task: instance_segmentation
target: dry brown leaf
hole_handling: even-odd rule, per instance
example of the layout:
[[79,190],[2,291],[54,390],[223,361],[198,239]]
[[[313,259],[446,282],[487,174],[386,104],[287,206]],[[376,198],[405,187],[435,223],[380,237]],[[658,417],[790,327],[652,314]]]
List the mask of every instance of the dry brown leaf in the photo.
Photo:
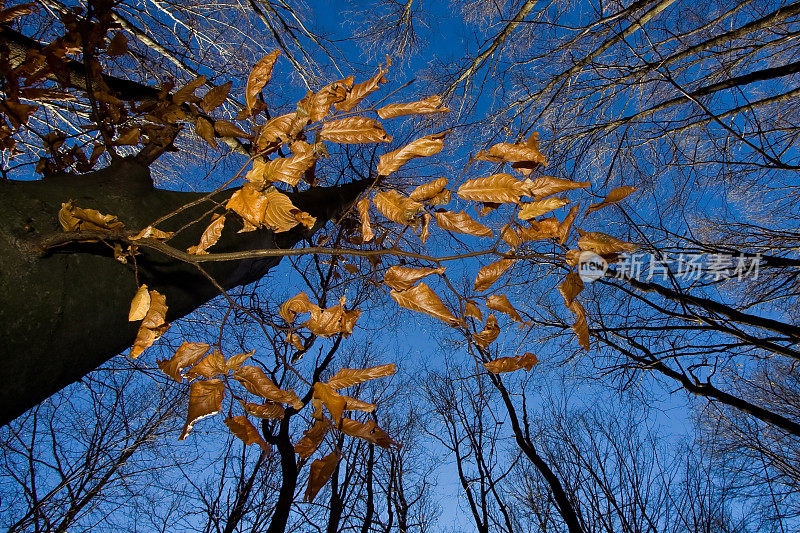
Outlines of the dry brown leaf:
[[373,199],[373,203],[380,213],[390,220],[399,224],[406,225],[417,214],[423,210],[423,205],[410,199],[398,191],[394,190],[389,190],[376,193]]
[[165,324],[155,328],[148,328],[140,327],[137,333],[137,337],[134,341],[133,347],[129,353],[129,357],[133,359],[137,358],[143,351],[149,347],[169,329],[169,324]]
[[329,421],[325,418],[315,419],[313,426],[304,432],[304,436],[295,444],[294,449],[295,453],[302,459],[306,459],[314,453],[322,442],[324,438],[331,426]]
[[528,191],[528,195],[533,197],[538,200],[554,194],[579,188],[584,188],[590,186],[591,182],[579,182],[547,176],[542,176],[532,181],[528,180],[525,181]]
[[589,351],[590,349],[590,341],[589,330],[585,310],[580,302],[574,300],[569,306],[570,310],[576,315],[576,320],[572,327],[578,339],[579,344],[584,350]]
[[188,253],[200,255],[209,253],[206,250],[217,242],[221,235],[225,222],[225,215],[215,215],[211,223],[207,226],[202,235],[199,244],[188,249]]
[[339,454],[335,451],[321,459],[318,459],[312,462],[309,475],[308,485],[304,495],[304,502],[312,502],[319,491],[328,481],[335,470],[339,460]]
[[189,400],[187,420],[179,440],[183,440],[187,437],[193,426],[196,422],[203,418],[214,415],[220,412],[225,390],[225,385],[223,381],[218,379],[193,382],[190,386]]
[[190,380],[196,379],[200,377],[207,379],[213,378],[219,375],[227,375],[228,369],[225,363],[225,358],[218,350],[214,349],[213,351],[200,361],[185,374],[186,378]]
[[256,350],[255,349],[248,352],[243,352],[230,357],[226,362],[225,365],[228,370],[234,371],[240,368],[245,361],[254,355]]
[[256,227],[265,226],[278,233],[287,231],[298,225],[298,220],[293,213],[299,211],[292,203],[288,196],[279,192],[273,186],[261,193],[254,185],[246,184],[231,196],[226,205],[227,209],[234,211],[249,223]]
[[118,31],[110,41],[106,51],[106,55],[113,57],[124,55],[128,52],[128,40],[123,31]]
[[271,78],[274,65],[278,57],[282,53],[278,50],[275,50],[258,61],[249,75],[246,87],[245,98],[248,114],[252,114],[252,111],[256,103],[256,99],[258,95]]
[[419,202],[425,201],[435,197],[441,193],[447,185],[448,181],[446,178],[442,177],[416,187],[409,196],[410,199]]
[[332,105],[345,100],[349,89],[352,85],[353,81],[353,76],[332,83],[324,87],[315,93],[309,91],[306,96],[297,104],[297,114],[301,117],[307,117],[308,121],[312,123],[322,120],[329,112]]
[[154,343],[169,327],[165,320],[167,310],[166,301],[166,297],[155,290],[149,291],[150,301],[150,305],[139,329],[133,346],[128,356],[134,358],[138,357],[143,351]]
[[351,411],[355,410],[365,412],[373,412],[377,405],[369,403],[344,395],[342,395],[346,402],[345,407],[345,411]]
[[586,232],[579,229],[578,231],[581,236],[577,243],[581,250],[590,251],[602,256],[613,254],[620,252],[633,252],[637,250],[638,246],[634,244],[619,240],[602,232]]
[[430,221],[434,218],[428,213],[423,213],[422,218],[423,222],[419,236],[421,243],[425,244],[429,236]]
[[279,404],[267,400],[262,404],[248,403],[241,400],[239,401],[247,413],[261,419],[282,419],[285,413],[284,408]]
[[549,218],[537,221],[538,220],[529,220],[530,227],[521,229],[518,233],[518,236],[524,241],[532,241],[558,237],[560,224],[558,220],[554,217],[549,217]]
[[487,227],[477,222],[470,217],[463,211],[457,213],[449,211],[438,211],[433,214],[436,218],[437,224],[441,229],[481,237],[492,237],[492,231]]
[[386,176],[397,170],[404,164],[411,159],[421,157],[425,157],[437,154],[443,149],[443,141],[448,132],[443,132],[436,134],[426,136],[411,142],[407,145],[386,154],[381,155],[377,169],[378,174],[382,176]]
[[326,383],[316,382],[313,388],[313,397],[320,400],[327,409],[331,415],[332,420],[337,423],[341,420],[346,404],[346,399],[337,392],[331,386]]
[[477,275],[474,285],[474,291],[485,291],[504,273],[512,266],[515,260],[511,259],[503,259],[485,266],[480,269]]
[[299,351],[304,351],[305,347],[303,343],[303,339],[298,335],[294,333],[288,333],[285,342],[289,344]]
[[491,313],[487,319],[484,329],[481,332],[473,334],[472,337],[477,344],[482,347],[485,348],[495,341],[501,331],[496,318]]
[[563,221],[559,224],[557,233],[559,244],[565,244],[568,239],[570,230],[579,210],[580,204],[576,204],[571,207],[570,211]]
[[348,117],[343,119],[334,120],[324,123],[319,135],[320,139],[326,140],[338,143],[364,143],[389,142],[393,139],[385,132],[380,122],[366,117]]
[[357,202],[357,211],[358,211],[361,223],[362,241],[364,242],[368,242],[374,238],[374,234],[372,230],[369,215],[369,209],[370,201],[368,197],[365,197]]
[[269,452],[271,447],[263,438],[255,427],[245,415],[226,418],[224,422],[231,432],[242,441],[245,445],[258,444],[264,452]]
[[414,311],[424,313],[444,321],[453,326],[458,325],[459,321],[442,302],[436,294],[426,284],[421,282],[416,286],[410,289],[403,291],[392,290],[390,294],[397,304],[402,307]]
[[0,12],[0,23],[6,24],[21,16],[27,15],[33,12],[36,6],[32,3],[25,3],[12,6],[1,11]]
[[396,366],[392,363],[368,368],[358,369],[342,369],[329,379],[327,383],[333,389],[340,389],[345,388],[370,380],[393,375],[396,371]]
[[477,320],[482,320],[482,313],[478,307],[473,301],[467,300],[464,305],[464,317],[471,317]]
[[514,320],[523,324],[523,321],[521,317],[505,295],[491,295],[486,298],[486,306],[490,309],[502,312],[510,316]]
[[202,117],[198,117],[194,125],[196,134],[214,148],[217,148],[217,142],[215,138],[215,133],[213,124],[208,120]]
[[[0,100],[0,112],[4,113],[13,127],[17,129],[26,124],[30,117],[39,107],[38,105],[25,104],[6,99],[4,100]],[[96,98],[100,93],[98,92],[94,94]]]
[[175,232],[166,232],[153,227],[154,226],[147,226],[142,230],[134,237],[131,239],[136,240],[146,238],[163,239],[167,239],[171,237]]
[[145,317],[150,307],[150,294],[147,285],[143,284],[138,289],[131,303],[128,320],[133,321],[143,320]]
[[479,202],[502,203],[518,203],[521,196],[525,195],[527,191],[523,183],[507,173],[500,173],[481,178],[473,179],[467,181],[459,187],[457,193],[462,199]]
[[344,101],[336,103],[336,108],[341,111],[349,111],[367,96],[378,89],[380,83],[385,83],[388,81],[384,75],[388,72],[388,68],[380,67],[378,73],[367,81],[353,85],[349,91]]
[[176,382],[181,382],[182,378],[181,371],[191,366],[200,361],[210,348],[210,345],[203,343],[197,343],[183,342],[172,357],[168,360],[161,360],[157,361],[157,365],[164,373],[173,378]]
[[448,204],[451,200],[452,194],[449,189],[444,189],[438,194],[427,201],[430,205],[439,206]]
[[571,272],[565,276],[565,280],[560,284],[558,289],[564,300],[565,304],[568,308],[576,299],[584,287],[584,284],[578,273]]
[[484,363],[484,367],[492,373],[496,374],[510,372],[524,368],[528,372],[538,361],[537,357],[531,353],[527,353],[523,355],[514,357],[502,357],[486,363]]
[[240,382],[247,390],[253,394],[274,402],[279,403],[292,405],[295,410],[299,410],[303,405],[299,398],[292,389],[284,390],[277,387],[264,373],[260,368],[249,366],[243,366],[234,372],[233,378]]
[[574,267],[578,266],[580,260],[581,250],[571,249],[566,252],[564,257],[565,263],[569,266]]
[[321,309],[317,305],[310,302],[307,295],[303,292],[291,298],[282,304],[279,310],[279,314],[285,321],[289,323],[293,322],[297,314],[300,313],[310,312],[315,309],[317,310]]
[[427,114],[443,112],[450,112],[448,108],[442,106],[442,98],[438,95],[433,95],[423,100],[407,103],[395,104],[391,104],[381,107],[377,112],[381,119],[386,119],[415,114]]
[[257,148],[259,152],[278,145],[287,142],[301,132],[307,121],[298,117],[296,113],[290,113],[270,119],[261,129],[256,144]]
[[508,223],[501,229],[500,238],[512,247],[516,247],[520,245],[523,241],[520,236],[518,232],[512,223]]
[[210,113],[225,102],[232,84],[232,82],[230,81],[219,86],[210,89],[204,96],[201,103],[201,107],[205,113]]
[[636,187],[628,186],[624,186],[613,189],[602,202],[590,205],[587,209],[586,215],[603,208],[616,203],[624,199],[639,188]]
[[481,151],[475,157],[475,159],[497,162],[520,162],[547,165],[546,159],[539,150],[538,139],[538,135],[535,131],[525,143],[499,143],[494,145],[487,151]]
[[256,159],[253,164],[253,168],[246,174],[245,179],[251,182],[258,183],[279,181],[294,186],[298,184],[304,173],[310,169],[316,162],[316,156],[312,151],[284,158],[278,158],[268,161],[261,159]]
[[214,131],[221,137],[251,138],[251,135],[245,132],[231,122],[224,120],[216,120],[214,123]]
[[185,103],[190,100],[196,101],[196,97],[194,97],[194,91],[206,83],[206,77],[201,75],[196,78],[177,90],[171,95],[171,99],[174,104],[180,105]]
[[518,216],[522,220],[528,220],[542,215],[559,208],[567,204],[569,200],[565,198],[547,198],[545,199],[532,202],[522,203]]
[[104,215],[93,209],[87,209],[76,207],[72,201],[64,203],[58,213],[58,219],[64,231],[118,231],[124,228],[123,223],[118,220],[116,216],[110,215]]
[[389,268],[384,276],[384,283],[393,289],[401,291],[409,289],[418,281],[432,274],[441,274],[445,271],[445,267],[434,268],[414,268],[395,265]]
[[339,304],[329,308],[323,309],[316,308],[310,310],[310,318],[301,325],[316,335],[325,338],[330,337],[343,331],[343,321],[345,314],[344,308]]
[[113,141],[113,144],[120,146],[131,146],[139,144],[141,136],[141,130],[137,127],[133,127],[128,129],[121,132],[118,138]]

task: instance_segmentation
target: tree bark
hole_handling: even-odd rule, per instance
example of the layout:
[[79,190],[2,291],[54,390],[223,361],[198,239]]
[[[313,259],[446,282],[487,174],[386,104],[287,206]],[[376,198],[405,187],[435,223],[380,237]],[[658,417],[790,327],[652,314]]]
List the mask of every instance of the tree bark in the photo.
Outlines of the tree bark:
[[[219,291],[195,266],[177,261],[155,250],[140,248],[135,260],[124,264],[114,259],[110,243],[76,243],[44,253],[39,243],[48,236],[61,231],[57,216],[62,203],[73,199],[77,206],[118,216],[128,230],[138,230],[180,207],[204,197],[205,193],[177,192],[154,188],[148,168],[130,159],[116,161],[111,167],[84,175],[55,175],[40,181],[0,181],[0,311],[0,425],[4,425],[65,386],[77,380],[132,344],[139,326],[127,320],[128,307],[137,287],[137,280],[166,295],[169,322],[182,317],[218,295]],[[350,207],[360,192],[367,188],[368,181],[358,181],[338,187],[320,188],[289,195],[296,206],[318,217],[318,226]],[[242,225],[239,220],[229,220],[213,251],[228,252],[258,249],[290,248],[310,234],[297,229],[276,235],[266,229],[237,234]],[[280,256],[234,261],[204,263],[203,267],[225,290],[257,280],[280,261]],[[226,190],[183,211],[159,225],[159,229],[174,232],[211,211],[223,212],[222,204],[233,191]],[[197,243],[209,217],[178,232],[168,244],[182,250]]]

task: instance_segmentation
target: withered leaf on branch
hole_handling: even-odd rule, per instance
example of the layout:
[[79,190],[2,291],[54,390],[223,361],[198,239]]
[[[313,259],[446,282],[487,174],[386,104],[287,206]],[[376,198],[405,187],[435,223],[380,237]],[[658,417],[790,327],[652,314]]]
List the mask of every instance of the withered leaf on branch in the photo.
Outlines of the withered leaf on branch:
[[475,221],[463,211],[457,213],[449,211],[436,211],[434,214],[438,225],[441,229],[481,237],[491,237],[492,233],[491,229]]
[[375,444],[385,449],[389,449],[393,446],[399,449],[400,445],[391,439],[385,431],[378,427],[372,419],[363,424],[355,420],[343,418],[338,427],[346,435],[362,439],[373,444]]
[[478,345],[484,348],[486,347],[496,340],[500,332],[500,328],[496,318],[492,313],[487,319],[484,329],[480,332],[473,334],[472,337]]
[[203,418],[214,415],[220,412],[225,390],[225,385],[223,381],[218,379],[193,382],[190,386],[189,400],[187,420],[179,440],[183,440],[187,437],[193,426],[197,421]]
[[202,99],[201,106],[204,112],[209,113],[211,112],[224,103],[229,93],[232,84],[231,80],[219,86],[212,88],[206,93]]
[[295,444],[294,449],[295,453],[301,458],[305,459],[311,456],[321,444],[331,425],[327,418],[314,419],[314,424],[308,430],[304,431],[304,436]]
[[146,284],[142,284],[138,289],[131,303],[128,320],[131,321],[136,321],[144,319],[150,307],[150,294]]
[[563,282],[559,285],[558,289],[564,300],[566,306],[569,307],[572,303],[582,291],[584,287],[584,283],[578,274],[571,271],[565,278]]
[[504,203],[518,203],[521,196],[526,195],[527,191],[523,182],[506,173],[500,173],[491,175],[486,177],[473,179],[467,181],[459,187],[457,193],[462,199],[479,202]]
[[380,213],[393,222],[403,225],[408,224],[411,219],[423,209],[423,205],[410,199],[398,191],[394,190],[389,190],[376,193],[373,199],[373,203]]
[[202,117],[198,117],[195,123],[195,132],[199,137],[207,142],[213,148],[217,148],[217,142],[215,138],[213,124],[208,120]]
[[165,320],[167,309],[165,296],[154,290],[150,290],[149,295],[150,303],[147,311],[142,321],[132,348],[129,354],[130,358],[136,358],[147,348],[153,344],[169,327]]
[[464,317],[471,317],[477,320],[482,320],[483,315],[476,303],[470,300],[466,300],[464,306]]
[[250,138],[252,136],[242,130],[237,126],[231,122],[226,120],[216,120],[214,123],[214,129],[217,134],[222,137]]
[[335,451],[321,459],[318,459],[312,462],[310,469],[308,485],[304,495],[304,502],[313,502],[316,495],[331,477],[339,460],[339,454]]
[[[248,183],[235,192],[227,202],[226,207],[240,215],[247,222],[256,227],[266,226],[277,233],[288,231],[299,223],[296,213],[302,213],[292,203],[289,197],[272,187],[262,192],[252,185]],[[310,220],[315,218],[309,215]]]
[[313,309],[320,309],[317,305],[310,302],[307,295],[303,292],[301,292],[280,305],[279,314],[286,322],[290,323],[294,321],[295,316],[299,313],[309,312]]
[[538,164],[547,164],[546,158],[539,152],[538,133],[534,132],[524,143],[499,143],[490,147],[488,151],[480,151],[474,159],[496,162],[511,162],[515,163],[520,162]]
[[282,53],[278,50],[275,50],[258,61],[249,75],[246,87],[245,97],[248,114],[252,114],[256,101],[258,95],[271,78],[274,65],[278,57]]
[[349,387],[369,380],[376,379],[393,375],[396,371],[396,365],[392,363],[368,368],[356,369],[341,369],[328,380],[327,384],[333,389],[340,389]]
[[240,400],[240,402],[247,413],[262,419],[282,419],[285,413],[283,406],[277,403],[265,400],[263,404],[250,403]]
[[267,149],[270,145],[284,143],[298,135],[308,121],[301,119],[295,112],[271,118],[261,129],[256,142],[257,148],[260,151]]
[[355,410],[369,413],[374,411],[377,405],[366,402],[360,400],[346,395],[341,395],[346,401],[345,407],[345,411],[351,411]]
[[577,243],[581,250],[590,251],[602,256],[613,254],[619,252],[633,252],[638,249],[638,245],[619,240],[602,232],[588,232],[578,229],[578,232],[581,236]]
[[380,67],[379,72],[367,81],[356,84],[349,90],[345,99],[341,102],[336,103],[336,108],[341,111],[349,111],[359,103],[364,98],[373,92],[379,89],[379,85],[388,81],[384,76],[388,71],[388,64],[386,68]]
[[490,287],[494,282],[514,264],[515,260],[511,259],[502,259],[485,266],[480,269],[475,280],[474,286],[474,290],[479,291],[484,291]]
[[346,399],[342,396],[326,383],[316,382],[313,388],[313,398],[320,400],[330,413],[334,423],[338,423],[341,419],[346,405]]
[[292,186],[296,186],[306,171],[310,169],[316,162],[316,155],[310,151],[289,157],[270,160],[255,159],[253,168],[246,174],[245,179],[255,183],[272,182],[279,181],[288,184]]
[[258,444],[264,452],[269,452],[271,447],[263,438],[255,427],[245,415],[226,418],[224,422],[231,432],[242,441],[245,445]]
[[181,371],[186,368],[190,367],[202,359],[204,355],[209,351],[210,345],[203,343],[197,343],[183,342],[172,357],[168,360],[161,360],[157,361],[158,367],[166,374],[179,383],[182,379]]
[[443,149],[443,141],[448,132],[443,132],[423,137],[416,140],[401,148],[380,156],[377,171],[379,175],[386,176],[397,170],[412,158],[425,157],[437,154]]
[[514,320],[521,323],[523,322],[522,318],[510,302],[506,296],[501,294],[502,295],[491,295],[486,298],[486,306],[490,309],[502,312],[510,316]]
[[563,221],[559,223],[557,232],[558,240],[560,244],[565,244],[568,239],[570,230],[579,210],[580,204],[576,204],[571,207],[570,211]]
[[370,201],[368,197],[365,197],[357,202],[357,210],[359,214],[361,224],[362,240],[364,242],[368,242],[374,238],[374,234],[371,225],[369,215],[369,209]]
[[309,91],[305,97],[297,105],[297,114],[302,117],[306,117],[310,123],[318,122],[328,115],[332,104],[344,101],[353,82],[353,76],[334,82],[324,87],[315,93]]
[[414,268],[394,265],[388,269],[384,276],[384,283],[392,288],[400,291],[409,289],[418,281],[432,274],[440,274],[445,271],[445,267],[434,268]]
[[583,349],[588,351],[590,348],[590,338],[588,324],[585,309],[579,301],[573,300],[568,306],[571,311],[576,315],[576,320],[572,327],[577,337],[579,344]]
[[178,105],[183,104],[190,100],[195,100],[194,91],[206,82],[206,77],[201,75],[174,92],[171,96],[172,102]]
[[521,204],[521,208],[518,217],[522,220],[528,220],[542,215],[559,208],[567,204],[569,200],[565,198],[547,198],[545,199]]
[[403,291],[392,290],[390,294],[397,304],[402,307],[414,311],[424,313],[444,321],[453,326],[458,325],[459,321],[442,302],[433,290],[430,289],[426,284],[421,282],[416,286],[410,289]]
[[58,219],[64,231],[118,231],[123,229],[124,225],[113,215],[103,215],[98,210],[80,208],[75,206],[73,201],[63,203],[58,213]]
[[236,355],[230,357],[225,363],[226,368],[229,370],[234,371],[240,368],[244,362],[255,354],[255,350],[252,350],[248,352],[243,352]]
[[636,187],[628,186],[624,186],[613,189],[602,202],[593,204],[587,208],[586,215],[610,205],[612,205],[624,199],[639,188]]
[[299,410],[303,405],[296,393],[291,389],[287,390],[283,390],[277,387],[264,373],[260,368],[251,366],[243,366],[234,372],[233,378],[240,382],[247,390],[253,394],[274,402],[292,405],[295,410]]
[[202,235],[198,245],[192,246],[188,249],[188,253],[201,255],[204,254],[208,254],[207,249],[215,244],[220,238],[226,219],[225,215],[215,215],[211,223],[207,226]]
[[213,378],[219,375],[227,375],[229,369],[226,366],[224,356],[216,349],[214,349],[188,371],[186,372],[185,377],[190,380],[196,379],[200,377],[207,379]]
[[591,182],[579,182],[548,176],[541,176],[532,181],[526,180],[529,195],[539,200],[551,195],[579,188],[584,188],[590,186]]
[[433,95],[423,100],[407,103],[393,104],[389,104],[378,109],[378,114],[382,119],[386,119],[415,114],[427,114],[443,112],[450,112],[448,108],[442,106],[442,98],[438,95]]
[[432,199],[441,193],[447,185],[448,181],[446,178],[442,177],[416,187],[409,196],[410,199],[419,202]]
[[389,142],[393,139],[385,132],[382,125],[378,121],[368,118],[355,116],[329,121],[324,123],[319,135],[321,139],[339,143],[364,143]]
[[495,374],[510,372],[524,368],[528,372],[538,361],[537,357],[531,353],[525,353],[524,355],[513,357],[503,357],[484,363],[484,367],[491,372]]

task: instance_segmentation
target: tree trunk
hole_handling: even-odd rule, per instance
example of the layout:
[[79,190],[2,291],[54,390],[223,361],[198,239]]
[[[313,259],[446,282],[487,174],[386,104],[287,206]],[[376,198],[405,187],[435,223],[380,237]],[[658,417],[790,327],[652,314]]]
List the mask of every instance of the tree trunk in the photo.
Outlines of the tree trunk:
[[[220,293],[193,265],[183,263],[154,250],[141,248],[135,262],[123,264],[116,260],[108,243],[77,243],[43,253],[40,240],[61,230],[57,216],[62,203],[73,199],[76,206],[118,216],[128,230],[139,230],[171,211],[206,196],[201,193],[177,192],[153,188],[148,168],[128,159],[115,162],[109,168],[83,175],[55,175],[40,181],[0,181],[0,289],[0,425],[4,425],[65,386],[77,380],[132,344],[139,325],[127,321],[128,307],[140,281],[166,295],[169,322],[182,317]],[[364,180],[338,187],[318,188],[290,195],[295,206],[317,216],[321,224],[350,206],[367,184]],[[238,220],[229,220],[221,238],[211,251],[226,252],[259,249],[290,248],[309,234],[298,229],[276,235],[266,229],[237,234],[242,225]],[[236,261],[204,263],[203,267],[225,290],[257,280],[280,261],[280,256]],[[159,229],[172,232],[201,217],[232,194],[230,190],[221,192],[160,224]],[[177,234],[168,244],[182,250],[197,243],[209,217]]]

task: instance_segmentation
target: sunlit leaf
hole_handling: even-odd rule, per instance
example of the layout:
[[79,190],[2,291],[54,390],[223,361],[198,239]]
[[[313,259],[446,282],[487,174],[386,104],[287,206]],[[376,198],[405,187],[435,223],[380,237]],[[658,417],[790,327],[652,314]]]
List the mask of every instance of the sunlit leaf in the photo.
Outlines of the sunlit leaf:
[[399,224],[405,225],[417,214],[423,210],[423,205],[408,198],[398,191],[394,190],[389,190],[376,193],[373,199],[373,203],[380,213],[390,220]]
[[313,426],[304,432],[304,436],[294,445],[294,451],[300,458],[305,459],[311,456],[317,449],[322,442],[330,427],[330,421],[325,418],[315,419]]
[[486,347],[496,340],[500,332],[500,328],[494,315],[489,315],[486,322],[484,329],[480,332],[473,334],[472,337],[477,344],[482,347]]
[[190,380],[202,377],[206,379],[214,378],[219,375],[226,375],[228,371],[224,357],[219,351],[215,349],[185,373],[185,377]]
[[421,243],[425,244],[429,236],[430,221],[434,218],[428,213],[423,213],[422,218],[423,222],[419,236]]
[[497,162],[528,162],[538,164],[546,164],[546,159],[539,150],[538,143],[538,134],[534,133],[525,143],[499,143],[494,145],[487,151],[481,151],[475,157],[475,159]]
[[436,218],[437,224],[441,229],[481,237],[492,237],[492,231],[487,227],[477,222],[470,217],[463,211],[457,213],[449,211],[438,211],[433,214]]
[[178,440],[183,440],[187,437],[193,426],[197,421],[203,418],[214,415],[220,412],[225,390],[225,385],[223,381],[218,379],[193,382],[190,386],[189,401],[187,417],[187,421],[181,434]]
[[624,199],[639,188],[636,187],[628,186],[624,186],[613,189],[602,202],[593,204],[587,208],[586,215],[610,205],[612,205]]
[[386,68],[381,67],[378,73],[368,80],[354,85],[349,91],[344,101],[336,103],[336,108],[342,111],[349,111],[367,96],[378,89],[380,84],[388,82],[384,75],[388,72],[388,64]]
[[76,207],[72,201],[64,203],[58,213],[58,219],[64,231],[118,231],[124,228],[123,223],[118,220],[116,216],[110,215],[104,215],[93,209],[87,209]]
[[374,235],[371,226],[369,215],[369,209],[370,201],[368,197],[365,197],[357,202],[357,211],[358,211],[361,223],[362,241],[367,242],[373,239]]
[[570,211],[563,221],[559,223],[557,232],[558,236],[558,240],[560,244],[565,244],[568,239],[570,229],[578,213],[579,208],[581,204],[576,204],[571,207]]
[[343,418],[338,428],[346,435],[362,439],[373,444],[375,444],[385,449],[389,449],[393,446],[399,449],[400,445],[393,441],[385,431],[378,427],[374,421],[370,420],[363,424],[355,420]]
[[464,305],[464,317],[471,317],[477,320],[481,321],[483,316],[478,306],[473,301],[467,300]]
[[166,301],[166,297],[155,290],[149,291],[150,303],[148,310],[142,321],[132,348],[129,354],[130,358],[136,358],[147,348],[153,344],[169,327],[165,320],[167,310]]
[[349,387],[369,380],[376,379],[392,375],[397,371],[394,363],[367,368],[357,369],[341,369],[328,380],[328,385],[334,389],[340,389]]
[[409,196],[410,199],[419,202],[425,201],[435,197],[441,193],[447,185],[448,181],[446,178],[442,177],[416,187]]
[[514,320],[521,323],[524,321],[505,295],[491,295],[486,298],[486,306],[490,309],[502,312],[510,316]]
[[481,178],[473,179],[467,181],[459,187],[457,193],[462,199],[479,202],[504,203],[518,203],[521,196],[526,194],[526,189],[523,183],[509,174],[504,173],[500,173]]
[[261,419],[282,419],[285,413],[284,408],[280,404],[265,400],[263,404],[248,403],[241,400],[239,401],[247,413]]
[[484,367],[491,372],[495,374],[510,372],[521,369],[528,371],[539,361],[533,353],[527,353],[523,355],[514,357],[502,357],[486,363],[484,363]]
[[361,143],[390,142],[392,139],[385,131],[380,123],[373,119],[362,117],[348,117],[343,119],[334,120],[324,123],[319,135],[321,139],[339,143]]
[[225,222],[225,215],[216,215],[210,224],[206,228],[201,236],[199,244],[188,249],[188,253],[201,255],[202,254],[207,254],[207,249],[215,244],[220,238]]
[[545,199],[532,202],[522,203],[518,216],[522,220],[528,220],[542,215],[559,208],[567,204],[569,200],[565,198],[547,198]]
[[328,410],[334,422],[338,423],[341,418],[346,405],[346,399],[337,392],[331,386],[326,383],[316,382],[313,388],[313,397],[320,400]]
[[194,91],[206,82],[206,77],[201,75],[196,78],[177,90],[170,96],[173,103],[180,105],[190,100],[195,100],[194,95]]
[[279,181],[294,186],[298,184],[304,173],[312,167],[316,161],[316,155],[312,152],[306,152],[294,156],[267,161],[260,159],[255,160],[253,168],[246,174],[245,179],[255,183],[270,182]]
[[312,462],[309,475],[308,485],[304,495],[304,502],[312,502],[319,491],[328,481],[335,470],[339,460],[339,454],[335,451],[321,459],[318,459]]
[[519,229],[518,236],[524,241],[533,241],[558,237],[560,224],[558,220],[554,217],[550,217],[542,220],[529,220],[530,227]]
[[230,81],[219,86],[210,89],[204,96],[201,103],[201,107],[205,113],[209,113],[224,103],[229,93],[232,83],[231,81]]
[[246,85],[245,98],[248,114],[252,114],[252,111],[255,106],[257,96],[268,82],[271,78],[274,65],[278,57],[282,53],[278,50],[275,50],[258,61],[251,72]]
[[432,274],[440,274],[445,271],[445,267],[433,268],[414,268],[394,265],[388,269],[384,276],[384,282],[390,287],[400,291],[409,289],[418,281]]
[[225,365],[228,370],[234,371],[240,368],[244,362],[255,354],[255,350],[252,350],[248,352],[243,352],[230,357],[226,362]]
[[138,289],[131,303],[128,320],[133,321],[143,320],[145,317],[150,307],[150,294],[147,285],[143,284]]
[[569,307],[571,304],[577,297],[584,288],[584,284],[578,273],[571,272],[565,276],[565,280],[560,284],[558,289],[564,300],[566,306]]
[[442,106],[442,98],[438,95],[434,95],[423,100],[407,103],[393,104],[389,104],[378,109],[378,114],[382,119],[386,119],[415,114],[427,114],[443,112],[450,112],[448,108]]
[[590,186],[591,182],[579,182],[548,176],[541,176],[532,181],[526,180],[526,185],[528,190],[528,194],[538,200],[554,194],[579,188],[584,188]]
[[344,101],[353,82],[353,76],[332,83],[324,87],[315,93],[309,91],[306,96],[297,104],[297,115],[307,117],[309,122],[318,122],[328,115],[331,106],[335,103]]
[[480,269],[477,275],[474,285],[474,290],[479,291],[484,291],[490,287],[497,279],[513,265],[515,261],[512,259],[503,259],[485,266]]
[[570,303],[569,308],[576,316],[576,320],[572,327],[577,337],[579,344],[583,349],[588,351],[590,348],[590,338],[588,324],[586,317],[585,309],[579,301],[575,300]]
[[226,418],[224,422],[231,432],[242,441],[245,445],[258,444],[265,453],[270,451],[270,446],[263,438],[255,427],[245,415]]
[[426,284],[421,282],[416,286],[410,289],[403,291],[392,290],[390,294],[397,304],[402,307],[414,311],[424,313],[444,321],[453,326],[457,325],[459,321],[442,302],[436,294]]
[[298,135],[305,125],[307,121],[298,117],[296,113],[290,113],[270,119],[261,129],[256,144],[259,151],[265,150],[271,146],[287,142],[291,139]]
[[427,203],[434,206],[439,206],[449,204],[453,195],[449,189],[444,189],[439,193],[435,196],[426,201]]
[[277,387],[264,373],[260,368],[251,366],[243,366],[234,372],[233,378],[237,380],[251,393],[274,402],[292,405],[294,409],[299,410],[303,405],[296,393],[291,389],[287,390],[283,390]]
[[279,192],[273,186],[262,192],[250,184],[246,184],[233,194],[226,204],[226,208],[235,212],[252,225],[258,227],[265,226],[276,232],[285,232],[296,226],[299,222],[294,212],[299,211],[292,203],[288,196]]
[[27,15],[33,12],[35,5],[30,3],[21,4],[15,5],[0,11],[0,23],[6,24],[21,16]]
[[298,313],[310,312],[313,309],[320,309],[317,305],[311,303],[305,293],[302,292],[291,298],[282,304],[279,310],[279,314],[286,322],[290,323],[294,321],[295,317]]
[[340,305],[336,305],[326,309],[314,308],[310,308],[310,318],[301,325],[318,336],[326,338],[342,332],[343,326],[342,322],[345,312],[344,308]]
[[183,342],[173,356],[168,360],[161,360],[157,361],[158,367],[166,374],[171,377],[176,381],[180,382],[182,379],[181,371],[186,368],[190,367],[202,359],[204,355],[209,351],[210,345],[203,343],[197,343]]
[[581,250],[590,251],[602,256],[619,252],[633,252],[637,250],[638,246],[634,244],[619,240],[602,232],[586,232],[579,229],[578,231],[581,236],[577,243]]
[[378,174],[385,177],[398,169],[412,158],[425,157],[437,154],[443,149],[443,141],[448,132],[444,132],[423,137],[414,141],[403,147],[396,150],[380,156],[379,163],[377,169]]
[[346,399],[345,411],[351,411],[355,410],[365,412],[373,412],[377,405],[369,403],[344,395],[341,396]]

